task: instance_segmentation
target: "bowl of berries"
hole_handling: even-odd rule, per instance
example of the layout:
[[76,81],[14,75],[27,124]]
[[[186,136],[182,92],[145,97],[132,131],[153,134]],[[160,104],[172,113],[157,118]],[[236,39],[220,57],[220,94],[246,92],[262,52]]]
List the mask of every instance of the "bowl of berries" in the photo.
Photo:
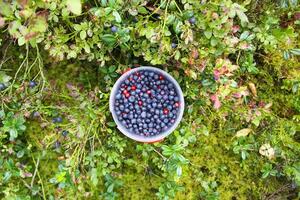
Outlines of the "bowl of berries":
[[151,143],[163,140],[163,139],[174,131],[180,122],[182,118],[184,110],[184,100],[182,91],[176,80],[168,73],[158,68],[148,66],[144,66],[129,70],[120,77],[114,85],[111,92],[109,105],[113,118],[116,123],[118,128],[123,134],[132,139],[140,142]]

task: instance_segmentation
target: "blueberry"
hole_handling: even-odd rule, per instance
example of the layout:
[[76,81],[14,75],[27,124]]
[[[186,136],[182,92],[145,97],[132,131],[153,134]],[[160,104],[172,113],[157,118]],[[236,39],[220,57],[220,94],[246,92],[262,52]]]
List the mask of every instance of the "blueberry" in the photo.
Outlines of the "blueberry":
[[161,129],[164,131],[165,131],[169,128],[166,126],[165,126]]
[[29,81],[29,87],[32,88],[36,86],[37,84],[37,82],[33,81]]
[[38,111],[34,111],[32,114],[33,117],[36,118],[40,116],[40,113]]
[[61,144],[59,141],[56,141],[54,144],[54,148],[56,149],[60,148]]
[[121,99],[122,97],[122,95],[120,93],[116,95],[116,99]]
[[147,114],[144,110],[141,114],[141,117],[144,118],[145,118]]
[[5,84],[1,83],[0,84],[0,91],[4,90],[6,88]]
[[149,125],[149,128],[153,128],[154,124],[153,126],[153,123],[149,123],[148,127]]
[[166,117],[163,121],[163,122],[167,124],[169,121]]
[[119,109],[122,111],[125,109],[124,105],[120,105]]
[[177,44],[175,43],[171,43],[171,47],[174,48],[178,47],[177,46]]
[[175,96],[177,97],[174,97],[174,101],[176,102],[179,101],[179,97]]
[[130,102],[134,102],[135,101],[135,97],[131,96],[130,95],[129,100]]
[[63,130],[62,133],[62,134],[65,138],[67,136],[69,132],[67,130]]
[[116,26],[112,26],[111,29],[112,32],[114,33],[118,31],[118,28]]
[[117,113],[118,117],[121,113],[121,111],[116,111],[116,115]]
[[61,123],[62,122],[62,118],[59,116],[60,117],[56,117],[52,119],[53,123]]
[[191,24],[195,24],[196,22],[196,18],[195,17],[191,17],[189,20],[189,21]]

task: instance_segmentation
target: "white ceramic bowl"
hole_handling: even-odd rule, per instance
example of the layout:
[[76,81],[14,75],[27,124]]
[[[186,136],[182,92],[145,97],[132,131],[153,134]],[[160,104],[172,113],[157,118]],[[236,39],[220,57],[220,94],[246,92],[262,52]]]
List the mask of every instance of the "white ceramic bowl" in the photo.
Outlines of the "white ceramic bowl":
[[[113,87],[110,95],[109,104],[110,111],[112,114],[114,120],[117,125],[117,127],[123,134],[132,139],[140,142],[151,143],[163,140],[166,137],[174,131],[180,122],[182,118],[184,110],[184,100],[182,91],[178,83],[177,82],[171,75],[164,71],[158,68],[147,66],[143,66],[141,67],[135,68],[128,71],[123,74],[116,82]],[[179,101],[180,105],[178,114],[174,124],[165,131],[153,136],[141,136],[130,132],[127,128],[123,126],[121,122],[119,121],[114,109],[115,96],[120,86],[125,80],[130,75],[142,70],[146,70],[155,72],[162,75],[174,84],[175,88],[180,100]]]

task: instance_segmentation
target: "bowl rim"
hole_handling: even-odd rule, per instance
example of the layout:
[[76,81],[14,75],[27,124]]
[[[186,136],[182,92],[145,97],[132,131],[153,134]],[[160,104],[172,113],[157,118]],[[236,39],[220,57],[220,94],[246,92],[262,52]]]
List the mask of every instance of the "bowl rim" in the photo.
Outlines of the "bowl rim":
[[[149,143],[162,140],[170,134],[176,129],[180,122],[183,116],[185,103],[184,100],[183,93],[180,86],[176,80],[170,74],[163,70],[155,67],[149,66],[139,66],[141,67],[134,68],[129,70],[120,76],[116,82],[115,83],[111,91],[109,101],[109,109],[112,114],[114,121],[117,125],[117,128],[126,136],[136,141],[142,142]],[[152,136],[147,137],[134,134],[135,133],[130,133],[121,123],[117,118],[117,116],[114,110],[114,103],[116,94],[119,87],[122,82],[130,75],[141,70],[146,70],[158,72],[164,76],[175,85],[175,88],[179,96],[180,107],[179,108],[179,113],[173,125],[167,130],[158,135]]]

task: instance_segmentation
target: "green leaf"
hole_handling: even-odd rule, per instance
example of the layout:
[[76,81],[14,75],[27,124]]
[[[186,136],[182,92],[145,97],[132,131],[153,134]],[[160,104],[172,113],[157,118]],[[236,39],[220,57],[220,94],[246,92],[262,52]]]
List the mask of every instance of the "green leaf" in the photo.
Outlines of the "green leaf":
[[291,49],[290,52],[295,55],[300,55],[300,49]]
[[173,24],[173,23],[175,20],[175,16],[173,15],[168,15],[167,19],[166,20],[166,24],[168,25]]
[[122,21],[121,17],[117,11],[115,10],[114,9],[113,13],[112,13],[115,18],[116,22],[119,23]]
[[82,30],[80,33],[80,37],[83,41],[85,39],[87,35],[86,32],[87,31]]
[[212,46],[216,46],[218,43],[218,41],[213,37],[210,42],[210,43]]
[[96,186],[98,184],[97,169],[96,168],[92,168],[91,173],[91,180],[93,185]]
[[284,59],[287,60],[290,58],[289,52],[288,51],[284,51],[283,54]]
[[18,133],[16,129],[10,129],[9,131],[10,137],[10,141],[13,141],[16,137],[17,139]]
[[146,8],[144,7],[139,7],[138,10],[139,13],[143,14],[147,14],[148,12]]
[[0,3],[0,14],[5,16],[8,17],[12,15],[13,15],[13,11],[10,5],[8,4],[10,3],[6,3],[2,1]]
[[20,150],[19,152],[18,150],[17,157],[19,158],[23,157],[23,156],[25,152],[24,150]]
[[110,7],[114,7],[116,3],[116,1],[114,0],[109,0],[109,5]]
[[101,0],[101,4],[102,6],[106,6],[107,4],[107,0]]
[[246,158],[246,152],[244,151],[242,151],[241,154],[242,159],[245,160]]
[[176,170],[177,177],[178,175],[180,177],[182,174],[182,167],[180,166],[178,166]]
[[210,39],[212,35],[212,30],[208,29],[209,30],[204,31],[204,34],[207,39]]
[[247,17],[244,12],[240,11],[241,10],[236,10],[236,14],[237,14],[242,23],[249,22]]
[[108,72],[110,73],[114,72],[117,68],[117,66],[113,65],[111,67],[110,65]]
[[80,15],[82,11],[82,7],[81,2],[80,0],[67,0],[66,5],[67,3],[67,6],[70,11],[71,12],[76,15]]
[[109,185],[109,187],[107,189],[108,194],[109,193],[113,192],[114,186],[114,184],[113,184]]
[[34,23],[31,27],[31,32],[37,32],[42,33],[46,32],[48,25],[46,19],[43,17],[38,17],[34,22]]
[[76,31],[80,31],[81,30],[81,26],[78,24],[73,24],[73,27]]
[[4,73],[5,72],[0,72],[0,82],[3,83],[8,83],[12,78]]
[[115,127],[116,125],[116,123],[114,122],[108,122],[107,125],[111,127]]
[[115,43],[117,40],[114,35],[110,34],[105,34],[101,36],[101,39],[106,43],[110,45],[116,44]]
[[246,40],[248,37],[250,33],[248,32],[250,31],[244,31],[240,36],[241,41],[242,40]]

